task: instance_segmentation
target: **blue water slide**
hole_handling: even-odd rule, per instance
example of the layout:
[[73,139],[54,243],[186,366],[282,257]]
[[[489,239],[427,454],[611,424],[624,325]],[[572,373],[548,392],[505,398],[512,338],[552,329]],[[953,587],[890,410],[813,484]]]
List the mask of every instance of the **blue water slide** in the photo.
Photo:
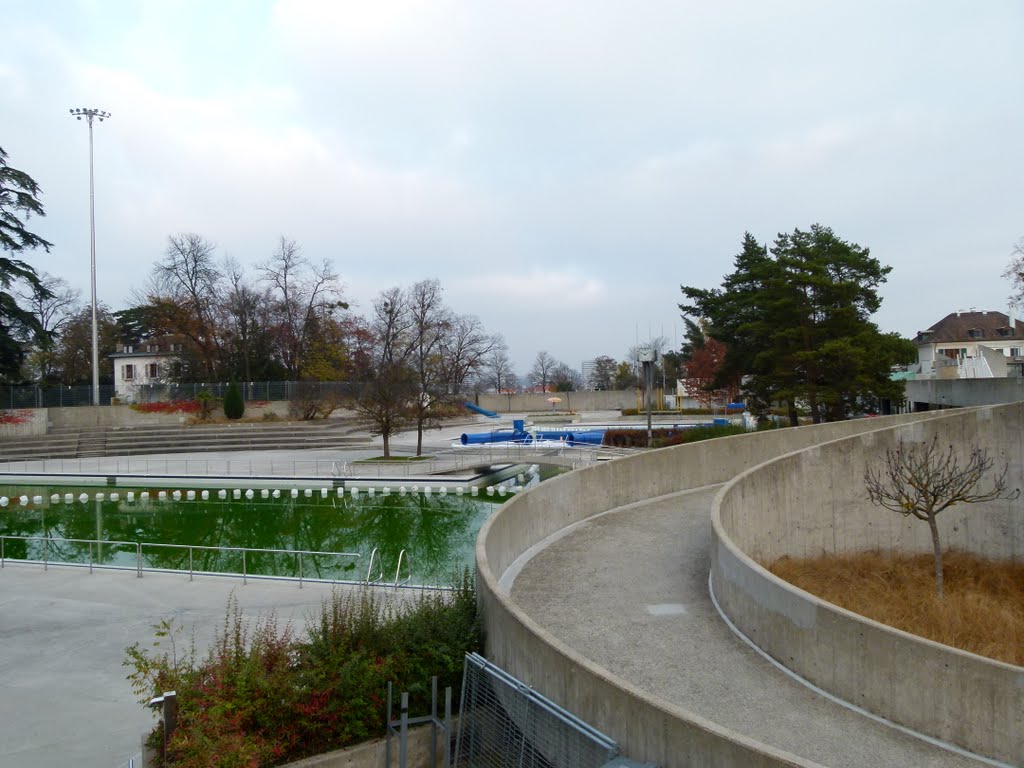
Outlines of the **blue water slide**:
[[499,415],[492,411],[487,410],[469,402],[464,402],[464,406],[468,409],[492,419],[498,419]]
[[588,444],[591,445],[601,445],[603,441],[605,430],[593,430],[569,433],[566,439],[567,444],[572,445]]
[[461,434],[460,441],[462,445],[479,444],[518,441],[525,437],[521,432],[507,431],[495,431],[483,433]]

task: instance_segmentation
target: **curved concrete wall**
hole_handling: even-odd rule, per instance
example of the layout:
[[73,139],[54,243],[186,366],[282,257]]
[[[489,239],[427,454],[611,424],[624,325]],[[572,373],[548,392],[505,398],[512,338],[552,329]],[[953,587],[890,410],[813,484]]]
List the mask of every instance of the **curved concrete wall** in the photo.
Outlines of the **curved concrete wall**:
[[[877,549],[932,551],[927,525],[869,504],[862,479],[867,464],[879,462],[900,440],[920,442],[938,436],[940,443],[985,447],[998,464],[1008,462],[1010,487],[1020,487],[1024,476],[1024,403],[998,407],[943,412],[940,417],[845,438],[773,459],[737,477],[719,493],[713,514],[716,541],[712,553],[713,592],[725,613],[759,647],[806,679],[844,699],[901,724],[984,755],[1015,764],[1024,763],[1024,669],[930,642],[869,620],[818,599],[773,576],[754,561],[769,562],[784,555],[799,556]],[[938,517],[943,545],[1002,559],[1024,560],[1024,504],[1020,500],[949,508]]]
[[812,764],[732,732],[652,696],[594,664],[547,633],[513,602],[501,579],[533,547],[568,526],[611,509],[687,489],[726,481],[776,456],[840,438],[877,429],[882,423],[900,425],[940,417],[941,411],[877,419],[871,419],[757,433],[645,453],[585,469],[549,481],[507,503],[490,518],[476,542],[477,586],[484,614],[488,657],[517,677],[619,741],[628,757],[673,766],[807,766]]

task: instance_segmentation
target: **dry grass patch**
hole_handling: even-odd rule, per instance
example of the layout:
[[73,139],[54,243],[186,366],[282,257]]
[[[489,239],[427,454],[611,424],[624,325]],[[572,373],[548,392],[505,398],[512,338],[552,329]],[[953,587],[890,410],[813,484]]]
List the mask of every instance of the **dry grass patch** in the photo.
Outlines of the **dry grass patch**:
[[935,595],[934,562],[931,554],[917,555],[871,552],[803,559],[782,558],[767,566],[772,573],[792,584],[829,602],[882,623],[941,643],[1012,664],[1024,666],[1024,564],[986,560],[965,552],[949,551],[944,556],[945,596],[942,600]]

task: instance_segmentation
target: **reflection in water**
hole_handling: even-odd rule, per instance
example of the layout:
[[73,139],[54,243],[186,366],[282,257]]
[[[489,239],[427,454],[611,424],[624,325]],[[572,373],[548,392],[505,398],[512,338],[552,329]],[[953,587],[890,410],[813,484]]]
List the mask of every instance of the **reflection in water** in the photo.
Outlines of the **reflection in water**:
[[[72,503],[50,503],[50,492],[42,488],[0,487],[0,495],[13,499],[43,495],[41,502],[24,505],[14,503],[0,510],[0,535],[184,545],[198,547],[290,550],[286,553],[245,552],[244,571],[250,574],[297,576],[299,565],[295,550],[360,553],[362,558],[302,555],[302,576],[309,578],[360,580],[366,577],[370,554],[376,547],[380,563],[373,568],[387,581],[394,580],[400,553],[405,551],[401,577],[417,584],[447,584],[465,566],[472,567],[476,535],[488,516],[505,499],[449,495],[383,494],[338,497],[333,491],[327,496],[237,499],[175,500],[158,501],[155,489],[147,501],[126,501],[127,490],[118,488],[119,500],[94,501],[97,488],[60,488],[60,494],[73,493]],[[93,544],[82,542],[4,540],[4,556],[14,559],[44,559],[44,553],[50,561],[136,566],[135,544]],[[191,550],[191,567],[197,571],[242,573],[244,555],[238,550],[196,549]],[[189,570],[190,550],[143,545],[144,567]],[[89,494],[89,501],[78,501],[82,492]]]

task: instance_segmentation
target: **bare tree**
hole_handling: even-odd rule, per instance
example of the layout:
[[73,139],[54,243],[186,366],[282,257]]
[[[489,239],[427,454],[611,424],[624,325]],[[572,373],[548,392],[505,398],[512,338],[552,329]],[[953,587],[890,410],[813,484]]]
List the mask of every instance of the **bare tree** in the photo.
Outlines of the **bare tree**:
[[202,369],[199,375],[203,378],[218,377],[221,347],[215,315],[221,292],[222,274],[216,265],[214,257],[215,245],[194,232],[169,236],[163,260],[155,264],[146,299],[147,304],[162,308],[166,327],[188,339],[194,347],[193,351]]
[[343,300],[340,279],[326,259],[318,264],[313,264],[303,256],[296,242],[282,236],[276,250],[269,260],[258,266],[269,286],[272,294],[279,355],[288,375],[296,380],[302,377],[302,360],[310,342],[310,336],[316,324],[316,316],[349,306]]
[[502,335],[499,334],[493,337],[493,344],[484,361],[485,376],[487,384],[493,387],[496,393],[500,394],[503,390],[514,386],[515,377],[510,359],[508,355],[508,347]]
[[246,276],[243,267],[233,258],[228,257],[224,259],[223,270],[228,286],[227,293],[220,307],[223,318],[224,334],[236,358],[242,380],[250,382],[253,378],[252,366],[254,350],[257,340],[265,331],[268,324],[267,311],[270,304],[269,291],[261,289]]
[[563,362],[559,362],[554,368],[551,373],[551,381],[557,391],[563,392],[576,391],[582,389],[582,376],[581,372],[575,369],[571,368]]
[[541,391],[546,392],[548,386],[551,382],[551,375],[559,362],[546,351],[542,350],[537,355],[533,365],[528,375],[531,385],[541,388]]
[[930,442],[908,445],[901,440],[895,449],[887,449],[884,466],[866,467],[864,479],[871,503],[886,509],[927,522],[932,536],[936,592],[940,599],[943,595],[943,559],[936,519],[938,514],[949,507],[963,503],[969,504],[1019,497],[1019,489],[1007,493],[1006,479],[1008,463],[993,480],[992,487],[986,491],[979,490],[978,485],[995,464],[986,451],[977,446],[972,447],[963,466],[951,443],[947,451],[940,450],[937,436]]
[[407,296],[400,288],[394,287],[380,293],[374,302],[374,317],[370,327],[372,335],[372,359],[361,394],[353,403],[353,408],[368,425],[370,433],[383,437],[384,458],[390,458],[390,439],[397,432],[415,422],[413,407],[417,394],[417,381],[415,371],[410,362],[413,346],[412,334],[414,325],[408,307]]
[[487,334],[481,321],[475,315],[455,315],[448,332],[442,340],[442,351],[446,373],[447,391],[454,396],[466,392],[471,382],[478,381],[488,355],[495,345],[495,337]]
[[1009,298],[1011,302],[1019,302],[1024,301],[1024,237],[1020,237],[1011,250],[1011,260],[1003,273],[1003,277],[1010,280],[1013,288],[1013,292]]
[[416,456],[422,455],[423,432],[425,427],[434,422],[438,406],[443,404],[445,369],[443,365],[442,343],[453,324],[453,318],[443,302],[443,290],[438,279],[419,281],[409,289],[406,301],[411,322],[411,348],[410,359],[415,372],[418,389],[417,395],[412,404],[417,433]]
[[80,291],[71,287],[64,278],[43,272],[39,275],[38,286],[30,283],[24,285],[16,294],[38,321],[42,333],[38,335],[34,349],[27,359],[28,364],[39,382],[46,382],[56,373],[54,355],[59,335],[78,309],[80,301]]

